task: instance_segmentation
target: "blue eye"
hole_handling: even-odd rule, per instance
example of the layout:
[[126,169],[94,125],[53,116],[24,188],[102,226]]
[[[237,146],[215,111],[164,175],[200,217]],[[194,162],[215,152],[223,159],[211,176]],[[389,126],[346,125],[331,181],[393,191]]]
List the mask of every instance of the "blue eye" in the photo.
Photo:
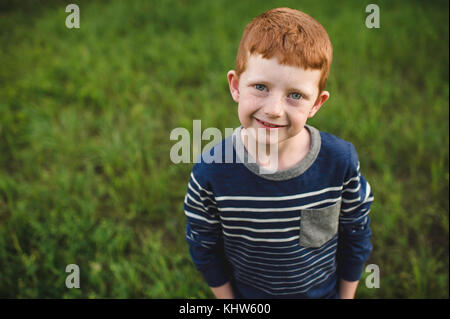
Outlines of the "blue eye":
[[265,85],[261,84],[257,84],[256,83],[255,88],[260,91],[264,91],[266,87]]
[[298,100],[302,98],[302,95],[299,93],[292,93],[290,94],[291,98],[292,98],[296,100]]

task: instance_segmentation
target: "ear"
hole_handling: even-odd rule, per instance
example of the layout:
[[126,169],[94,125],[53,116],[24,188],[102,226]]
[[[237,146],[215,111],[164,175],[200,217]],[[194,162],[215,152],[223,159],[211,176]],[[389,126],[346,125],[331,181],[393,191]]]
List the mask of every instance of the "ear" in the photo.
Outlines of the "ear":
[[330,95],[331,94],[327,91],[322,91],[317,98],[313,106],[308,115],[308,118],[312,118],[326,101],[329,99]]
[[239,79],[235,71],[234,70],[230,70],[227,74],[227,76],[230,92],[233,99],[237,104],[239,101]]

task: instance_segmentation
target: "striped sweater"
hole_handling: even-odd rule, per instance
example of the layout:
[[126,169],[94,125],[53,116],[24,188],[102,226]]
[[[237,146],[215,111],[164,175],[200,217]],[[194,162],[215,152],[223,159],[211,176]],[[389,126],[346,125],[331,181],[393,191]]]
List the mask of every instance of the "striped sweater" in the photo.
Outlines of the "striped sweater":
[[[266,173],[244,149],[240,136],[241,126],[225,139],[201,155],[193,166],[184,203],[184,210],[187,218],[186,229],[186,238],[193,262],[211,287],[221,286],[228,281],[232,283],[236,296],[243,298],[318,298],[337,296],[337,283],[339,278],[351,281],[359,280],[365,263],[372,249],[370,241],[369,212],[373,197],[370,186],[361,174],[358,157],[353,145],[333,135],[320,131],[306,124],[311,136],[311,147],[306,156],[293,167],[270,174]],[[211,163],[211,158],[217,151],[222,157],[222,163]]]

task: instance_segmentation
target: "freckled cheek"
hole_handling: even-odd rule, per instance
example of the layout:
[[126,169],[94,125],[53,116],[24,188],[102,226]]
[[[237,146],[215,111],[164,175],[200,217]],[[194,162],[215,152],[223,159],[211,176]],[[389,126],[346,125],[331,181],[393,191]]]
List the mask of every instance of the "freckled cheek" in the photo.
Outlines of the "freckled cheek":
[[295,109],[289,108],[285,111],[285,115],[288,120],[289,124],[289,130],[297,130],[300,125],[301,127],[305,120],[303,114],[302,114]]
[[291,125],[291,129],[295,132],[299,132],[304,126],[306,122],[307,118],[308,117],[304,114],[300,113],[295,113],[297,114],[291,114],[290,119]]
[[239,118],[242,124],[244,122],[249,123],[252,121],[252,117],[253,115],[260,107],[259,99],[257,99],[250,97],[242,97],[239,102],[238,112]]

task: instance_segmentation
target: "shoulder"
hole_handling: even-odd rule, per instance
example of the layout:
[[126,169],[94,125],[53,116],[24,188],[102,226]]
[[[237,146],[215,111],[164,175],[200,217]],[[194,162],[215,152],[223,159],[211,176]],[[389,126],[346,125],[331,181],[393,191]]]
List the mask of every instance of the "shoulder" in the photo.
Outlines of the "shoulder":
[[357,165],[358,160],[358,156],[355,148],[352,143],[327,132],[319,131],[321,138],[321,144],[320,155],[328,160],[338,162],[342,165],[346,166],[350,165],[351,166]]
[[198,178],[205,183],[207,183],[214,179],[224,168],[223,163],[227,163],[227,157],[233,156],[232,136],[229,136],[214,144],[205,147],[205,149],[197,158],[194,163],[192,170],[193,175]]

